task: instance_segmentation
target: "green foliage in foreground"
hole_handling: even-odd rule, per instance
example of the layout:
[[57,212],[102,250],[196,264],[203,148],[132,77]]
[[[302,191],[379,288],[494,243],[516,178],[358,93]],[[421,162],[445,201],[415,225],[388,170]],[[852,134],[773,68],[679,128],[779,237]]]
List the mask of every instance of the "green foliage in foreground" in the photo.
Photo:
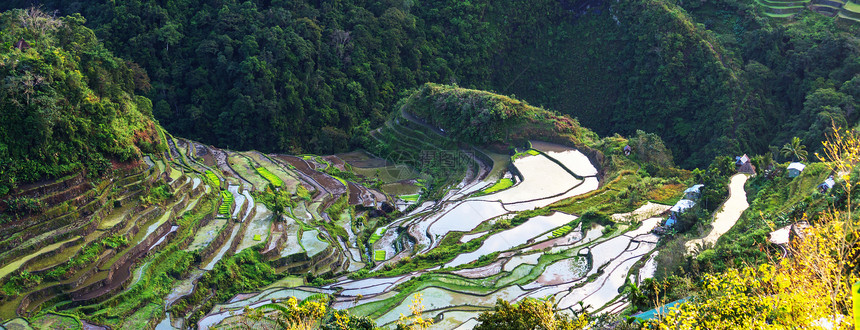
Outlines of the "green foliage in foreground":
[[178,301],[171,307],[171,312],[175,315],[185,315],[192,306],[200,306],[197,313],[188,316],[188,321],[193,323],[200,319],[205,311],[209,311],[216,302],[225,301],[240,292],[252,291],[270,284],[280,278],[272,267],[265,262],[265,258],[255,249],[246,249],[233,256],[224,258],[217,263],[212,271],[207,272],[199,281],[192,294]]
[[[0,16],[0,79],[4,82],[0,92],[0,197],[18,185],[85,170],[93,178],[112,168],[111,160],[126,162],[137,160],[142,152],[153,152],[163,148],[155,130],[155,124],[151,118],[152,104],[148,99],[135,95],[135,90],[148,83],[144,75],[134,64],[113,56],[95,37],[93,32],[83,26],[84,20],[79,15],[56,18],[37,10],[9,10]],[[24,40],[30,47],[12,47],[20,40]]]
[[554,304],[554,297],[547,301],[531,298],[526,298],[514,304],[498,299],[496,305],[492,311],[481,313],[478,318],[479,324],[474,328],[478,330],[493,330],[498,329],[521,330],[542,329],[571,330],[584,329],[590,322],[587,314],[576,315],[572,317],[565,314],[555,312],[553,308]]

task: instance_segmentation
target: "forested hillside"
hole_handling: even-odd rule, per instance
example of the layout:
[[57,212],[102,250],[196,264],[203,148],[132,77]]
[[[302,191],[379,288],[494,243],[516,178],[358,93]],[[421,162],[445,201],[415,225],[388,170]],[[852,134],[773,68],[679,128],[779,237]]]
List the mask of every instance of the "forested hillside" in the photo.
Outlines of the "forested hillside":
[[[149,83],[144,74],[135,64],[115,57],[99,42],[91,30],[83,26],[84,19],[77,15],[60,18],[52,17],[38,10],[15,10],[0,16],[0,78],[3,86],[0,91],[0,196],[6,195],[14,187],[47,178],[54,178],[83,170],[91,177],[99,176],[112,167],[111,161],[127,162],[137,160],[142,152],[154,152],[157,148],[157,137],[152,117],[152,103],[144,97],[135,95],[134,90]],[[27,212],[40,206],[17,202],[9,205],[11,211]]]
[[[427,82],[449,83],[511,95],[571,115],[600,134],[633,134],[638,128],[662,136],[684,167],[705,166],[715,154],[760,153],[797,135],[816,148],[831,120],[841,125],[851,124],[860,80],[852,80],[860,70],[853,26],[837,27],[833,19],[808,11],[799,13],[794,24],[764,18],[759,7],[746,1],[684,2],[670,0],[584,1],[455,1],[451,0],[405,1],[169,1],[45,1],[44,8],[63,14],[81,12],[108,48],[141,64],[153,81],[146,91],[154,104],[154,114],[171,132],[226,147],[284,151],[337,151],[360,145],[359,138],[388,117],[394,103],[409,89]],[[21,0],[5,2],[3,9],[31,5]]]

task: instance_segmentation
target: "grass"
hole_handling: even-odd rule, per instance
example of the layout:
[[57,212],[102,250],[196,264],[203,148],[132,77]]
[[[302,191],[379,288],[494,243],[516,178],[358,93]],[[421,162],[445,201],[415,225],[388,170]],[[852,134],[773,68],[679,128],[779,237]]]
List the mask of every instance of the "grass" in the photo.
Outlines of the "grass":
[[348,188],[348,182],[344,179],[338,176],[330,175],[331,176],[336,179],[346,187]]
[[386,257],[386,251],[382,250],[375,250],[374,253],[374,260],[378,262],[380,261],[384,261]]
[[231,208],[233,203],[233,197],[232,193],[225,191],[221,191],[221,195],[223,199],[223,203],[220,205],[218,214],[223,215],[229,217],[230,215]]
[[381,238],[384,234],[386,230],[386,228],[378,228],[369,239],[368,242],[371,246],[372,245]]
[[82,325],[81,321],[76,316],[53,312],[49,312],[32,320],[31,323],[34,328],[39,329],[80,329]]
[[768,12],[764,12],[763,14],[769,17],[778,18],[788,18],[793,16],[797,14],[795,13],[787,13],[777,14]]
[[670,205],[674,204],[683,197],[686,186],[681,184],[664,184],[659,187],[652,190],[647,193],[647,199],[660,204]]
[[159,304],[151,303],[139,309],[133,314],[123,323],[122,328],[130,328],[139,327],[148,324],[150,320],[155,318],[161,314],[162,307]]
[[265,168],[263,167],[256,167],[256,171],[263,177],[273,185],[274,187],[279,188],[283,186],[283,181],[278,177],[273,174]]
[[312,198],[311,194],[308,189],[303,186],[302,184],[298,184],[296,187],[296,194],[299,198],[304,200],[309,202]]
[[216,189],[220,189],[220,181],[216,175],[212,172],[212,171],[208,170],[205,173],[205,175],[210,184]]
[[413,194],[409,195],[400,195],[399,198],[405,201],[416,202],[417,202],[420,196],[420,194]]

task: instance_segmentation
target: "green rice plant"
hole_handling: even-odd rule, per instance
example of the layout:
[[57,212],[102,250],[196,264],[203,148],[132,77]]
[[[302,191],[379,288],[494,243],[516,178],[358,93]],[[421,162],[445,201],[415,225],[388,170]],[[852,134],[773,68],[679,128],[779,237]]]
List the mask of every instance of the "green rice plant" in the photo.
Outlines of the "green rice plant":
[[540,154],[537,150],[531,149],[528,150],[523,152],[519,152],[512,156],[511,161],[527,156],[532,155],[530,156],[535,156]]
[[296,188],[296,195],[300,198],[306,201],[310,201],[312,197],[308,189],[303,186],[305,185],[299,184]]
[[568,225],[566,225],[553,230],[551,238],[555,238],[560,237],[565,235],[570,232],[573,228]]
[[413,194],[411,195],[403,195],[397,196],[404,201],[417,202],[420,196],[420,194]]
[[222,191],[221,194],[223,201],[219,208],[219,212],[218,213],[225,216],[230,216],[231,207],[233,203],[233,196],[230,192],[224,191]]
[[488,188],[487,188],[481,192],[481,195],[489,194],[506,189],[510,187],[514,184],[513,180],[509,178],[503,178],[500,180],[492,186]]
[[386,228],[378,228],[374,233],[369,239],[368,242],[371,246],[372,245],[381,238],[384,234],[386,230]]
[[220,189],[220,180],[212,171],[208,170],[206,172],[205,170],[205,175],[210,184],[211,185],[216,189]]
[[263,167],[256,167],[256,171],[274,186],[279,189],[282,185],[283,187],[283,182],[280,178],[273,174],[265,168]]
[[375,250],[374,253],[374,260],[378,262],[380,261],[384,261],[386,257],[386,251],[382,250]]

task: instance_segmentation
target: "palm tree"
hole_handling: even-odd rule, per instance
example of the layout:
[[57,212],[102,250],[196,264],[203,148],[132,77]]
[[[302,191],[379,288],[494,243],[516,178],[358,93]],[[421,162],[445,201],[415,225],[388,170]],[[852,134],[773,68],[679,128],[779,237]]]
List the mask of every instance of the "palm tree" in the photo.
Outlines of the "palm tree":
[[800,161],[805,161],[809,153],[805,150],[806,146],[801,144],[801,139],[797,137],[793,137],[790,143],[784,145],[781,150],[781,154],[785,157],[793,156],[796,159]]

